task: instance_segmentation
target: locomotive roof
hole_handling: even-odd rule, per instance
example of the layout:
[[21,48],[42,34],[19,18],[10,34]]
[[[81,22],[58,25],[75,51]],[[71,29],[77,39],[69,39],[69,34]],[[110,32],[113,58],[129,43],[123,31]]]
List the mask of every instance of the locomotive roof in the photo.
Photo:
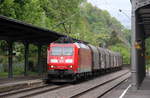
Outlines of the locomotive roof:
[[120,53],[111,51],[111,50],[99,47],[96,47],[90,44],[86,45],[88,44],[78,43],[74,42],[76,43],[51,43],[54,44],[73,44],[77,45],[78,48],[84,48],[89,49],[89,47],[93,47],[98,48],[101,52],[102,53],[106,53],[107,54],[119,56],[120,55],[121,57]]
[[78,48],[84,48],[88,49],[90,48],[86,45],[82,43],[74,43],[76,44]]

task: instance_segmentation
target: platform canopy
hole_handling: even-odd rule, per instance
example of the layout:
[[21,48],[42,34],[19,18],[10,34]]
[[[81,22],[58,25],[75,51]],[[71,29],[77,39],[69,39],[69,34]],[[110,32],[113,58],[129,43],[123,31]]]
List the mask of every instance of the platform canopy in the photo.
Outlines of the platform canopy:
[[[145,44],[146,44],[146,38],[150,37],[150,0],[131,0],[132,6],[132,56],[131,61],[132,59],[132,86],[134,90],[139,89],[139,88],[141,85],[146,75],[146,64],[145,60],[146,54],[146,48],[148,49]],[[139,46],[140,48],[136,47]]]
[[65,35],[60,34],[56,32],[48,30],[49,29],[45,29],[38,27],[34,26],[30,24],[25,23],[17,20],[8,18],[3,16],[0,16],[0,40],[4,40],[17,41],[28,41],[30,43],[48,44],[51,42],[55,41],[56,40],[61,37],[65,37]]
[[38,27],[13,19],[8,18],[3,16],[0,16],[0,40],[6,40],[8,44],[8,76],[9,78],[13,78],[13,42],[20,42],[24,43],[24,50],[25,48],[24,57],[24,75],[27,75],[29,63],[29,58],[28,60],[29,54],[29,44],[32,43],[37,45],[38,49],[38,62],[37,67],[39,74],[41,74],[43,66],[41,63],[42,46],[45,45],[47,45],[57,40],[58,41],[70,43],[71,42],[77,42],[88,43],[77,39],[75,39],[66,35],[63,35],[59,33],[46,29],[45,29]]
[[146,37],[150,36],[150,5],[146,5],[148,6],[142,7],[141,10],[140,8],[138,12],[139,16],[141,19],[139,25],[140,23],[143,27],[143,31],[145,32],[145,34]]
[[132,1],[133,11],[134,12],[135,10],[136,16],[134,17],[137,17],[138,21],[137,22],[142,32],[144,33],[145,37],[149,37],[150,35],[150,0],[130,0]]

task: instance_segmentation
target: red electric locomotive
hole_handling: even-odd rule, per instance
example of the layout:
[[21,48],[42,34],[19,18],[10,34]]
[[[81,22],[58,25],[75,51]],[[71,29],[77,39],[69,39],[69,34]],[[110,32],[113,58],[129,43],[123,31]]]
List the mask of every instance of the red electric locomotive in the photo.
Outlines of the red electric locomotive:
[[78,43],[53,43],[49,45],[48,50],[47,60],[48,68],[48,80],[55,82],[66,81],[76,81],[77,79],[86,78],[90,76],[96,76],[102,74],[100,73],[115,71],[121,68],[122,64],[122,58],[120,54],[118,53],[109,51],[109,50],[98,47],[93,46],[88,44]]
[[90,48],[87,46],[83,44],[75,43],[67,44],[53,43],[49,45],[48,52],[48,57],[47,61],[48,67],[48,79],[51,80],[55,81],[59,80],[75,80],[83,74],[81,73],[90,73],[92,69],[91,52]]

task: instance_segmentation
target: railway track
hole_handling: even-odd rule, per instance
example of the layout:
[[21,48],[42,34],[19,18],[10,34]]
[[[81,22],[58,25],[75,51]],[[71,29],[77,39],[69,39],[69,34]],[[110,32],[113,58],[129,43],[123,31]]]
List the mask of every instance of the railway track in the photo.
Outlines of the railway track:
[[49,98],[50,95],[51,97],[52,98],[94,98],[101,97],[118,85],[129,78],[130,74],[128,70],[123,70],[125,71],[121,71],[113,73],[103,76],[97,78],[92,80],[86,81],[85,82],[74,85],[65,84],[63,85],[45,85],[33,88],[31,88],[15,91],[10,93],[0,94],[0,98],[24,98],[28,97],[37,98]]
[[51,98],[94,98],[101,97],[115,87],[124,81],[128,79],[130,75],[129,71],[125,70],[127,71],[121,71],[107,75],[100,77],[96,79],[90,80],[79,84],[67,86],[67,87],[62,88],[47,92],[48,93],[44,93],[36,96],[32,96],[32,98],[50,98],[47,96],[51,96]]
[[72,96],[69,98],[89,98],[87,97],[91,96],[91,98],[100,98],[107,93],[120,84],[124,81],[128,79],[130,75],[130,73],[128,72],[126,73],[121,75],[113,79],[109,80],[94,87],[87,89],[87,90]]
[[68,86],[68,84],[64,85],[48,85],[47,84],[40,86],[36,87],[23,89],[13,91],[6,93],[8,92],[0,94],[0,98],[24,98],[33,96],[44,93],[48,92],[61,88]]

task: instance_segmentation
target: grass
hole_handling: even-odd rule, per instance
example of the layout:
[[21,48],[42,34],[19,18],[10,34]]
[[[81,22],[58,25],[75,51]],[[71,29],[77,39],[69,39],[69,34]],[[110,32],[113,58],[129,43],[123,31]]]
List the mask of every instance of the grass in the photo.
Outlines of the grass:
[[[8,77],[8,72],[0,72],[0,78]],[[13,75],[17,76],[22,75],[25,73],[23,72],[13,72]],[[30,71],[26,73],[29,75],[38,75],[38,73],[36,72],[30,72]]]
[[0,77],[7,77],[8,75],[8,73],[6,72],[0,72]]

